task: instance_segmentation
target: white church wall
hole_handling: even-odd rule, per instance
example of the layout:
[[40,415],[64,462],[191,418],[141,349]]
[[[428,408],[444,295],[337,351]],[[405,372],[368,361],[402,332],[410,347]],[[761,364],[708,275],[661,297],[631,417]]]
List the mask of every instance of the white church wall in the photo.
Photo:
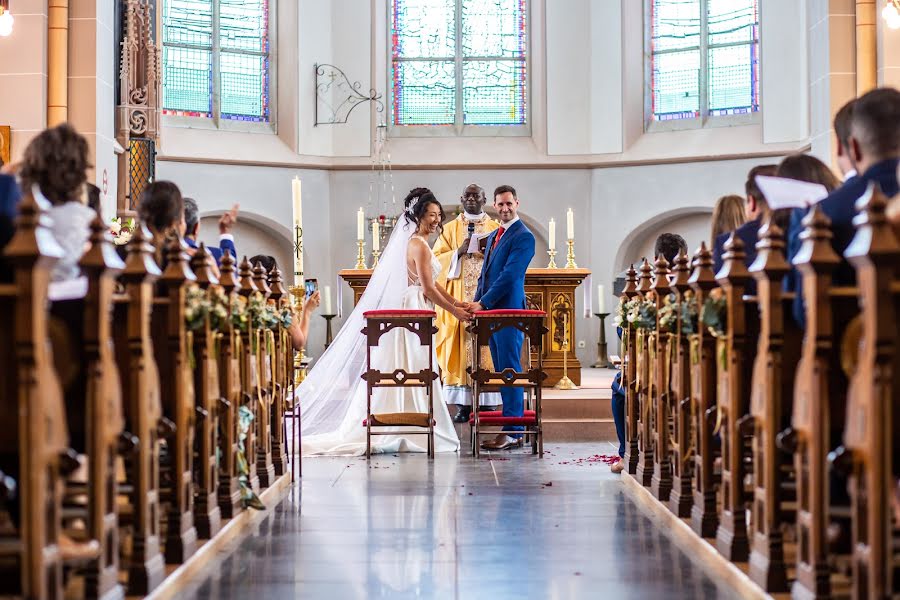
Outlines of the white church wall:
[[801,142],[809,138],[809,85],[806,49],[807,45],[806,0],[796,0],[788,2],[781,0],[760,0],[760,51],[761,76],[760,87],[764,143]]

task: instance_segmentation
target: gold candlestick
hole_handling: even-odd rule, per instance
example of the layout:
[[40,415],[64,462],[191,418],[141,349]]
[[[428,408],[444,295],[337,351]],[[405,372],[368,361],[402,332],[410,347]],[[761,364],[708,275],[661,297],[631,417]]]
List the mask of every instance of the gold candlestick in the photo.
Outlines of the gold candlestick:
[[547,268],[550,269],[554,269],[559,268],[555,262],[555,257],[557,253],[556,249],[552,249],[547,251],[550,258]]
[[379,259],[381,252],[377,250],[373,250],[372,255],[373,256],[372,269],[374,269],[377,267]]
[[575,262],[574,245],[574,239],[569,239],[567,242],[568,249],[567,252],[567,261],[565,267],[567,269],[574,269],[578,267]]
[[[565,310],[563,323],[564,333],[563,343],[564,361],[563,365],[564,369],[562,378],[557,383],[554,387],[555,389],[566,390],[574,390],[579,388],[567,375],[567,369],[569,342],[568,315],[568,309]],[[569,240],[570,246],[571,247],[572,240]]]
[[[305,378],[306,374],[306,368],[307,358],[303,349],[294,353],[294,375],[293,379],[295,388],[300,385]],[[305,286],[301,285],[289,286],[289,291],[293,299],[294,306],[302,306],[302,303],[305,298]]]
[[364,240],[357,240],[358,251],[357,260],[356,264],[354,268],[358,270],[362,270],[366,269],[365,259],[364,252]]

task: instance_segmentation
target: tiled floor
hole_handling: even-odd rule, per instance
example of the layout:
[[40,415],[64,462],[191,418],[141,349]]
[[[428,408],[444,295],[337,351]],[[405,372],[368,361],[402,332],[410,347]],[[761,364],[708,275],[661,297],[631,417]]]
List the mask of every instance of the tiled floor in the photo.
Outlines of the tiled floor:
[[644,517],[623,492],[617,477],[593,455],[613,452],[610,446],[599,449],[596,444],[550,445],[543,461],[526,454],[507,453],[475,461],[468,455],[439,455],[432,464],[422,455],[385,455],[374,458],[369,465],[360,458],[318,458],[305,460],[302,484],[294,489],[256,531],[204,571],[180,598],[251,599],[310,598],[333,600],[372,598],[506,599],[627,598],[730,598],[730,591],[719,589]]

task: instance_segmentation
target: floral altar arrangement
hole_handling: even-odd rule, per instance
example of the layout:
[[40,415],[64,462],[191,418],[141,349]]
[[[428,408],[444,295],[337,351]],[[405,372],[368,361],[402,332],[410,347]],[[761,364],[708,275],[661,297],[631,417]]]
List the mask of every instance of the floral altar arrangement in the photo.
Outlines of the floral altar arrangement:
[[118,246],[125,245],[131,240],[135,226],[135,222],[134,218],[130,218],[124,225],[120,217],[111,218],[110,233],[113,238],[113,243]]

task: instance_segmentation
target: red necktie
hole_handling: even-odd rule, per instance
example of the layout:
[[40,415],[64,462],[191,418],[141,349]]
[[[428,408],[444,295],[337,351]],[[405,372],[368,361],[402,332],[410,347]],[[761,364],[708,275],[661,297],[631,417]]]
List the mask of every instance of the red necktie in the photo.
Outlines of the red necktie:
[[492,250],[495,249],[505,231],[505,228],[501,226],[498,230],[498,231],[497,235],[496,235],[492,245]]

